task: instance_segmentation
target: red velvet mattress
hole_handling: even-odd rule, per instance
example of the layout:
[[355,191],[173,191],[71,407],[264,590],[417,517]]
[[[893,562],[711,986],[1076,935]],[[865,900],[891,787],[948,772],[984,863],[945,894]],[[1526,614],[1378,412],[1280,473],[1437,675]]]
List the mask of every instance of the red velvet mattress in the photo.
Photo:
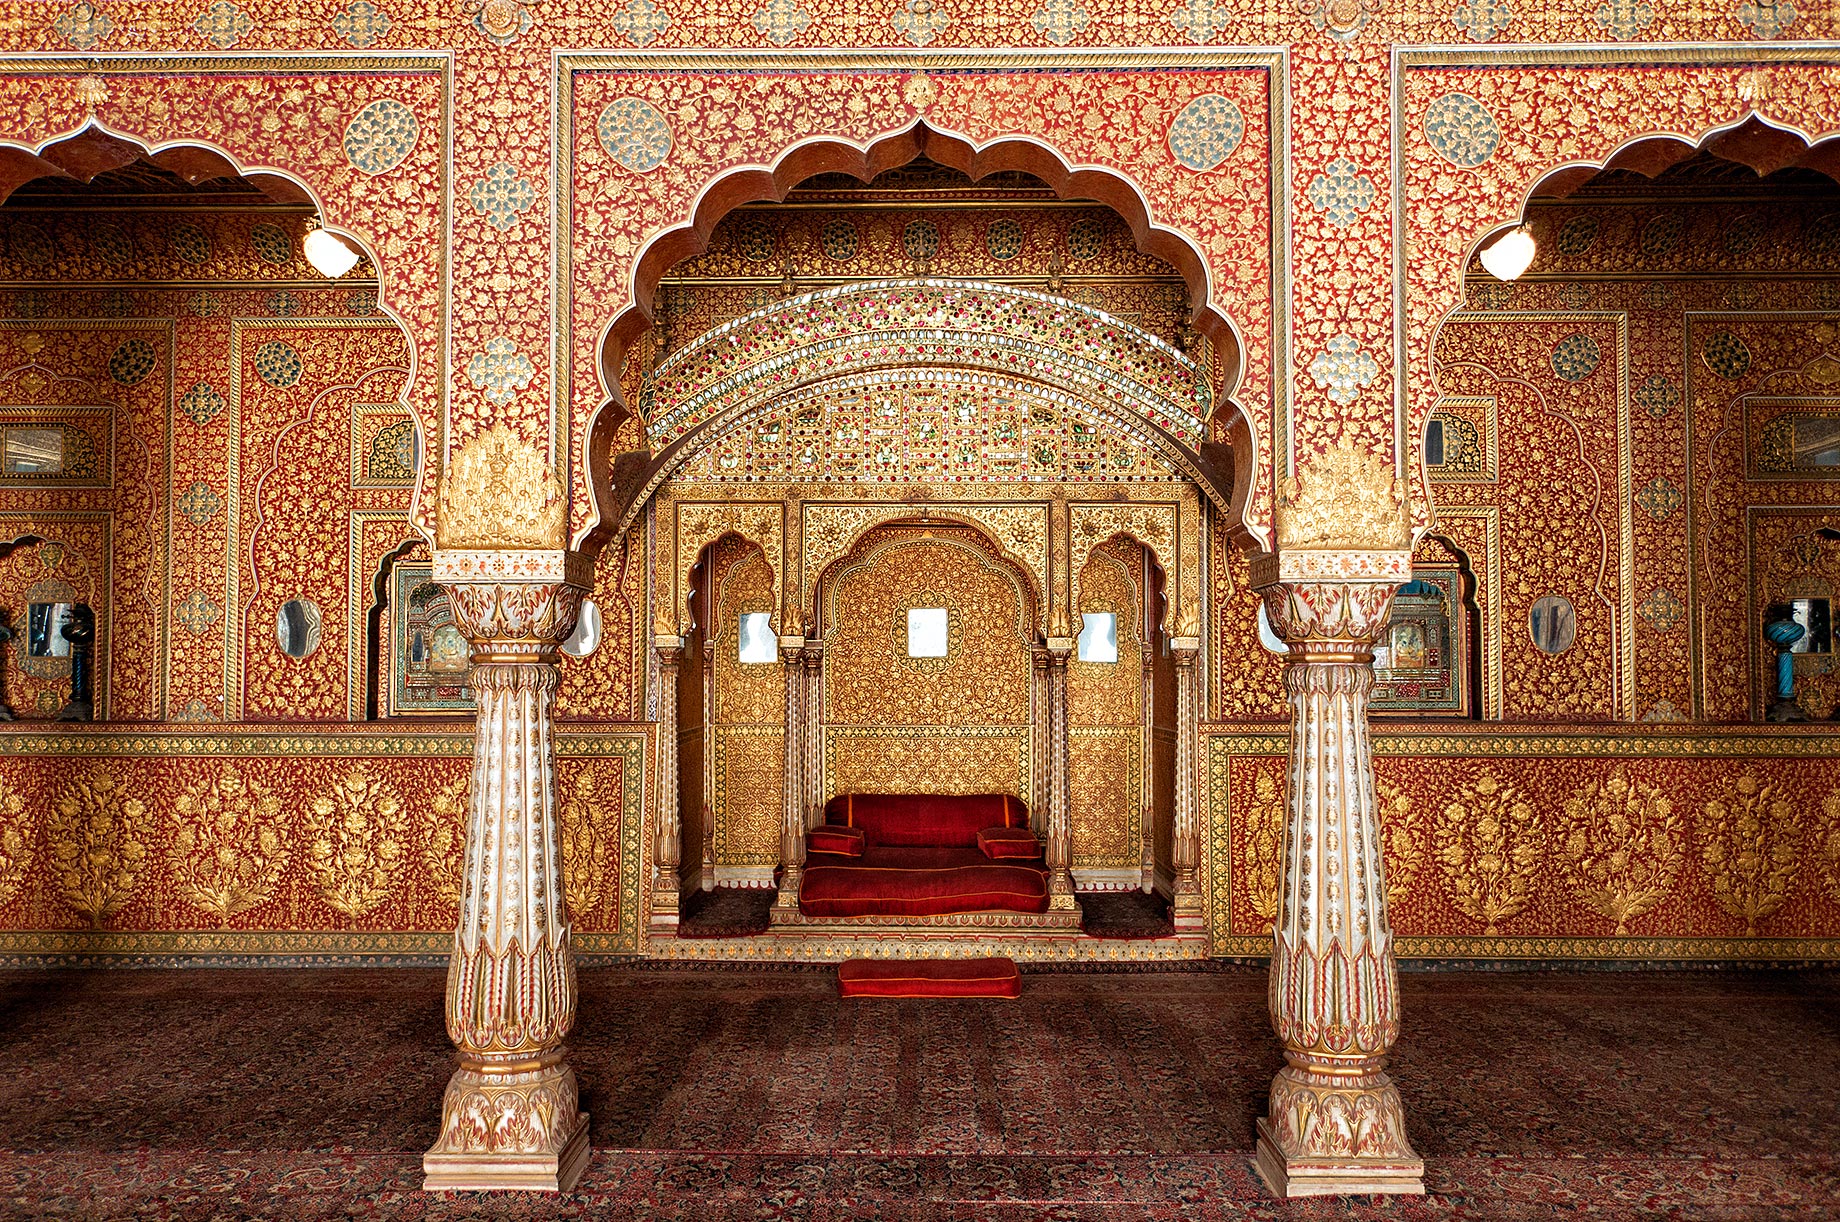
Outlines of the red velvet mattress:
[[805,915],[823,917],[890,916],[924,916],[996,910],[1035,913],[1047,910],[1047,873],[1040,864],[992,861],[976,848],[932,846],[894,847],[875,845],[857,859],[810,861],[804,871],[800,888],[800,909]]

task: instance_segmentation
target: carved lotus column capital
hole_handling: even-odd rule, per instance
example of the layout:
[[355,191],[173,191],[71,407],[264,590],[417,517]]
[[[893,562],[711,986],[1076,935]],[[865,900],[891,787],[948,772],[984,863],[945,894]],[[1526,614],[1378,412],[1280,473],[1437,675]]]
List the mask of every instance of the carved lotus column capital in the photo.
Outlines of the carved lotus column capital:
[[448,589],[457,625],[474,645],[474,662],[553,660],[557,649],[573,630],[583,599],[592,587],[592,560],[584,554],[557,549],[525,550],[445,549],[434,552],[432,571],[434,579]]
[[1261,594],[1272,629],[1297,652],[1325,659],[1365,655],[1384,628],[1394,591],[1412,577],[1409,550],[1385,551],[1294,551],[1256,558],[1252,567],[1252,585]]

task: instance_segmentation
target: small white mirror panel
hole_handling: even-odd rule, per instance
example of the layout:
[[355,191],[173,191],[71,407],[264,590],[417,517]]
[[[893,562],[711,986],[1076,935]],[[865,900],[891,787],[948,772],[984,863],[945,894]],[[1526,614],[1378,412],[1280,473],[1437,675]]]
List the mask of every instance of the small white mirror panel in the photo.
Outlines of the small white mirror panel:
[[1117,663],[1118,657],[1116,618],[1113,613],[1083,613],[1083,626],[1077,641],[1077,657],[1081,662]]
[[739,661],[746,664],[772,663],[778,660],[777,640],[770,628],[770,613],[744,613],[740,617],[738,636],[739,644]]
[[945,608],[910,608],[907,613],[908,621],[908,656],[918,658],[946,657],[948,651],[947,612]]

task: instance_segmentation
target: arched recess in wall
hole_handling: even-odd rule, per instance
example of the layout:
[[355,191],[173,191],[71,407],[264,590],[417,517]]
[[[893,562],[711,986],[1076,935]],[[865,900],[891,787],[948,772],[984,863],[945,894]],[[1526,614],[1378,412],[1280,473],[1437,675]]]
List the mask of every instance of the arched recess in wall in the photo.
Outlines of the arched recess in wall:
[[[1488,277],[1479,260],[1480,252],[1508,231],[1529,223],[1529,209],[1536,199],[1566,200],[1604,171],[1626,171],[1652,180],[1696,158],[1708,156],[1746,167],[1760,178],[1789,168],[1816,172],[1840,184],[1840,135],[1816,136],[1750,109],[1737,120],[1690,135],[1672,131],[1650,131],[1629,137],[1600,159],[1574,159],[1546,166],[1525,179],[1525,186],[1511,210],[1479,212],[1465,230],[1468,236],[1457,257],[1437,270],[1443,287],[1428,313],[1437,320],[1425,340],[1432,388],[1438,385],[1437,340],[1450,316],[1471,307],[1463,287],[1471,276]],[[1430,486],[1424,466],[1424,433],[1438,402],[1436,394],[1405,397],[1411,406],[1403,423],[1412,448],[1409,469],[1428,512],[1415,519],[1415,538],[1429,527]],[[1536,271],[1550,258],[1553,235],[1535,235],[1540,239],[1532,270]]]
[[[983,400],[1032,403],[1031,412],[1064,413],[1096,438],[1115,438],[1142,456],[1143,473],[1189,485],[1192,511],[1173,503],[1081,504],[1070,509],[1071,546],[1081,554],[1113,535],[1126,534],[1149,546],[1169,574],[1181,576],[1178,619],[1199,621],[1199,496],[1227,514],[1235,491],[1208,459],[1203,374],[1190,358],[1140,329],[1093,308],[1035,291],[973,281],[875,281],[816,291],[770,305],[716,328],[671,354],[653,373],[650,409],[642,419],[653,457],[618,529],[623,532],[650,498],[674,478],[770,418],[785,418],[788,443],[802,412],[817,418],[839,396],[893,395],[920,381]],[[913,497],[942,502],[929,510],[936,518],[967,521],[991,534],[1031,576],[1039,609],[1058,604],[1065,577],[1053,575],[1046,506],[951,506],[951,483],[905,487],[883,483],[885,498],[857,505],[806,507],[806,521],[789,522],[779,501],[682,506],[675,526],[679,578],[704,543],[731,529],[761,545],[775,567],[777,604],[815,616],[816,573],[867,528],[912,513]],[[1067,480],[1083,480],[1068,453],[1055,451]],[[680,579],[676,621],[687,622]],[[823,481],[822,469],[788,477]],[[1109,478],[1135,478],[1121,467]]]
[[782,200],[798,184],[820,173],[847,173],[864,182],[923,156],[975,179],[994,173],[1017,170],[1043,180],[1063,199],[1089,199],[1107,207],[1127,221],[1139,249],[1178,268],[1188,286],[1195,330],[1212,345],[1216,359],[1200,436],[1192,448],[1195,464],[1205,472],[1231,532],[1243,543],[1255,542],[1245,529],[1245,516],[1258,476],[1259,443],[1249,418],[1232,397],[1241,377],[1243,346],[1237,327],[1213,297],[1206,265],[1194,245],[1177,231],[1155,222],[1141,193],[1126,177],[1099,166],[1073,166],[1047,145],[1029,137],[1006,137],[985,146],[920,122],[862,147],[841,139],[816,137],[788,150],[774,166],[736,170],[713,181],[701,193],[690,218],[656,236],[636,259],[631,305],[609,323],[599,339],[599,378],[605,397],[580,435],[578,460],[589,477],[591,515],[587,526],[577,533],[575,544],[593,555],[626,529],[657,485],[658,472],[671,457],[648,447],[614,455],[615,435],[640,407],[624,403],[618,376],[630,345],[652,325],[654,299],[661,276],[675,263],[706,250],[718,222],[742,204]]
[[[24,186],[47,179],[90,187],[118,175],[154,174],[168,177],[189,188],[231,179],[247,185],[268,203],[312,210],[315,226],[333,233],[359,253],[359,263],[345,275],[354,281],[375,280],[374,313],[391,320],[404,337],[409,356],[408,371],[396,400],[414,424],[418,454],[438,453],[431,440],[437,431],[428,401],[428,383],[417,384],[424,357],[413,328],[388,292],[391,281],[372,241],[342,224],[325,198],[302,173],[239,156],[236,152],[194,139],[167,141],[137,133],[114,131],[92,115],[78,130],[35,145],[0,137],[0,207],[10,202]],[[424,463],[424,474],[412,485],[411,521],[421,522],[425,496],[433,489]]]

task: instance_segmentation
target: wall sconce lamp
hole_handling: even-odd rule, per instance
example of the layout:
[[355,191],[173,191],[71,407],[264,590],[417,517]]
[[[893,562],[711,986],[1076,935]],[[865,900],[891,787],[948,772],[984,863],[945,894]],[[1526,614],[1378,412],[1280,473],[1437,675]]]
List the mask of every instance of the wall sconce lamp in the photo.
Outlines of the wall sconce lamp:
[[1514,281],[1528,270],[1537,252],[1536,242],[1525,224],[1511,230],[1481,251],[1480,260],[1486,270],[1500,281]]
[[307,233],[303,243],[303,253],[314,268],[329,280],[342,277],[354,267],[359,259],[359,254],[347,241],[317,225]]

